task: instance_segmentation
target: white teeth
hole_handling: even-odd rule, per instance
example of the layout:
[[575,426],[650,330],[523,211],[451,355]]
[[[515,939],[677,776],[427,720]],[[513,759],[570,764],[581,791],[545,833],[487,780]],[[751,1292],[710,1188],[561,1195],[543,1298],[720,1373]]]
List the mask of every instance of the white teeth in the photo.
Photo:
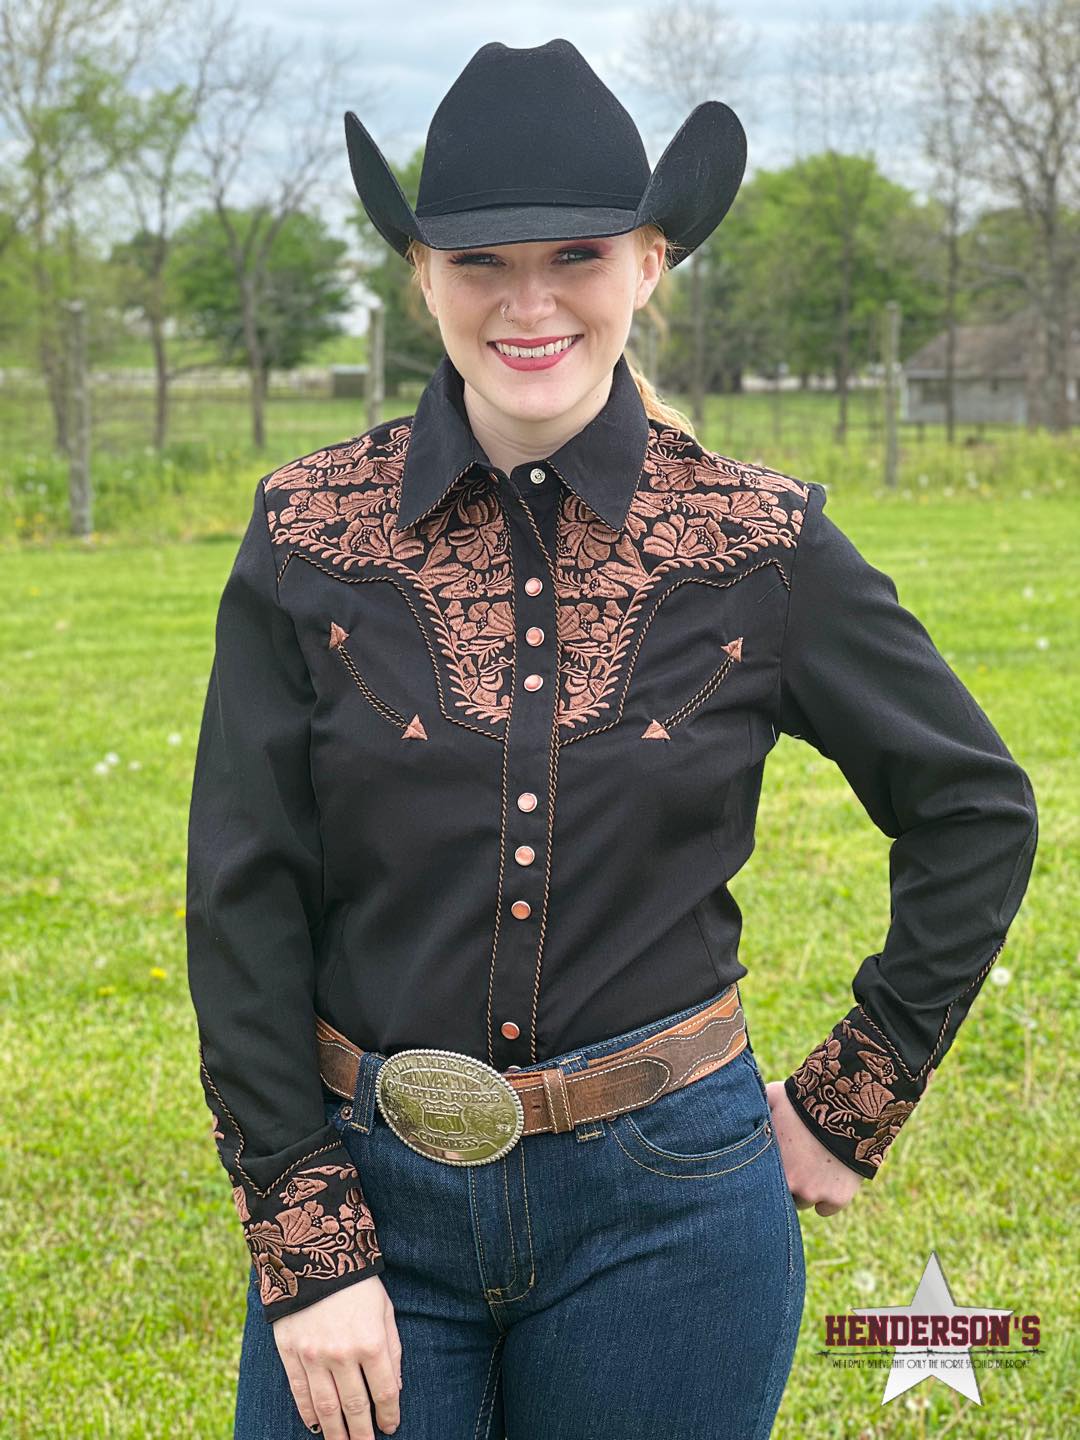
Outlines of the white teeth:
[[545,355],[549,356],[569,348],[577,337],[571,336],[543,346],[528,348],[506,345],[499,342],[494,342],[496,349],[501,353],[510,357],[525,358],[538,358]]

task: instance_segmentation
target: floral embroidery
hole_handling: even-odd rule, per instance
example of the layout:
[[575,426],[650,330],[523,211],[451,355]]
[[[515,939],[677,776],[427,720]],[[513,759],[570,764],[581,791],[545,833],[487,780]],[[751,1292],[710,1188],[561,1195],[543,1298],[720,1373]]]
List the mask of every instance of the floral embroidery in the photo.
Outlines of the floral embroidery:
[[872,1179],[901,1127],[912,1112],[923,1090],[900,1071],[889,1051],[848,1016],[844,1017],[786,1081],[789,1096],[822,1135],[837,1138],[829,1147],[847,1164]]
[[[292,1310],[320,1296],[311,1287],[374,1267],[384,1268],[372,1214],[363,1197],[358,1172],[338,1143],[326,1146],[297,1162],[264,1190],[255,1185],[240,1163],[245,1138],[212,1083],[203,1061],[202,1079],[211,1110],[213,1139],[233,1185],[232,1197],[253,1262],[268,1322]],[[228,1118],[230,1134],[222,1129],[219,1110]]]
[[[642,626],[671,588],[700,577],[713,584],[734,584],[762,565],[775,565],[787,583],[784,562],[797,544],[810,487],[765,467],[748,465],[702,449],[688,434],[652,421],[642,474],[621,532],[608,527],[567,485],[561,495],[554,562],[560,663],[557,726],[562,742],[617,720],[633,671]],[[398,533],[394,524],[412,421],[380,425],[358,437],[292,462],[269,475],[264,482],[272,542],[286,551],[344,579],[387,578],[415,600],[414,615],[429,627],[443,713],[453,721],[466,716],[499,735],[509,715],[515,636],[508,524],[488,473],[466,473],[417,524]]]
[[[261,1300],[265,1306],[298,1295],[301,1281],[331,1279],[368,1268],[381,1253],[375,1235],[374,1222],[360,1190],[358,1173],[352,1165],[329,1164],[295,1173],[274,1200],[272,1217],[259,1220],[251,1218],[243,1186],[234,1190],[234,1197],[258,1276]],[[320,1201],[306,1197],[327,1192]]]

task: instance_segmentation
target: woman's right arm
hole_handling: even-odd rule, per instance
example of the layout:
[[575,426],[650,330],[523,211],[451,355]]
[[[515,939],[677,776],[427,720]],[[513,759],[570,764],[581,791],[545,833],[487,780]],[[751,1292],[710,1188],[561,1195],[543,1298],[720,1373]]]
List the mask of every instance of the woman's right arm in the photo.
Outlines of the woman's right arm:
[[[189,987],[197,1018],[201,1079],[219,1154],[256,1272],[265,1318],[289,1343],[288,1370],[293,1381],[298,1354],[313,1392],[334,1392],[328,1373],[362,1396],[361,1363],[373,1391],[391,1396],[379,1415],[396,1421],[397,1391],[392,1312],[383,1284],[357,1285],[384,1272],[384,1261],[357,1171],[336,1129],[327,1122],[315,1040],[313,944],[323,909],[321,832],[310,772],[311,679],[291,618],[280,602],[261,480],[247,528],[219,602],[213,660],[197,748],[188,826],[186,931]],[[327,1324],[327,1318],[347,1316],[363,1323],[364,1334]],[[317,1417],[305,1411],[294,1380],[293,1392],[307,1425]]]

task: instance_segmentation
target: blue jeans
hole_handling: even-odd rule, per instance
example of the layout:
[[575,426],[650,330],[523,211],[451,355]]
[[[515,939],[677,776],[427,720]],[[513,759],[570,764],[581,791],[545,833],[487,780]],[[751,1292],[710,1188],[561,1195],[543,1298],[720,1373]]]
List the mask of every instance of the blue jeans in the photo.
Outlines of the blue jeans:
[[[387,1263],[381,1279],[391,1300],[403,1350],[399,1440],[710,1440],[719,1436],[766,1440],[790,1372],[804,1304],[805,1266],[800,1225],[783,1167],[760,1072],[750,1047],[716,1071],[637,1110],[561,1133],[525,1136],[500,1160],[477,1166],[448,1165],[418,1154],[393,1134],[374,1102],[374,1080],[385,1056],[365,1052],[350,1117],[369,1124],[368,1133],[353,1127],[344,1101],[327,1101],[327,1116],[341,1132],[358,1169]],[[306,1437],[252,1272],[241,1353],[234,1440],[301,1440]],[[704,1009],[716,996],[647,1025],[524,1069],[558,1064],[568,1072]]]

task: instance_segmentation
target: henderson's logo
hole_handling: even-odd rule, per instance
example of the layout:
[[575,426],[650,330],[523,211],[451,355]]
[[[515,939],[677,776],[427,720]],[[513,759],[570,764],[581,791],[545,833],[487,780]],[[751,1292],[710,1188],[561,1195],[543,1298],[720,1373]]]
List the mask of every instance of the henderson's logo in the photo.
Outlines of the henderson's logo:
[[[982,1403],[974,1370],[1025,1367],[1031,1355],[1040,1353],[1040,1316],[984,1306],[955,1306],[936,1252],[932,1251],[910,1305],[866,1307],[824,1316],[824,1348],[819,1351],[837,1368],[869,1367],[889,1370],[883,1404],[918,1384],[923,1378],[936,1377],[978,1404]],[[974,1360],[970,1353],[972,1346],[985,1351]]]

